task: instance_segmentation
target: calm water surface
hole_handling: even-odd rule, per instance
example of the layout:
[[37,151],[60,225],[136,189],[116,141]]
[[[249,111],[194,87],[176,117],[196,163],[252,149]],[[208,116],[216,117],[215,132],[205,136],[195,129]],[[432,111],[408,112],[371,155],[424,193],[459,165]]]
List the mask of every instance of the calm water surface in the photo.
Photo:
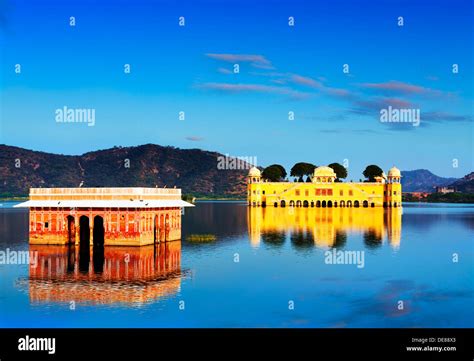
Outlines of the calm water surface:
[[[208,202],[187,210],[183,218],[182,241],[154,247],[130,248],[113,247],[102,250],[82,250],[77,247],[28,246],[28,211],[11,208],[12,203],[3,203],[0,209],[0,251],[31,251],[37,254],[37,265],[0,264],[0,327],[474,327],[474,247],[473,243],[474,205],[428,205],[406,204],[403,208],[389,212],[381,209],[295,209],[287,208],[248,209],[245,204],[236,202]],[[363,268],[353,264],[326,264],[328,252],[357,251],[364,257]],[[195,242],[201,238],[209,242]]]

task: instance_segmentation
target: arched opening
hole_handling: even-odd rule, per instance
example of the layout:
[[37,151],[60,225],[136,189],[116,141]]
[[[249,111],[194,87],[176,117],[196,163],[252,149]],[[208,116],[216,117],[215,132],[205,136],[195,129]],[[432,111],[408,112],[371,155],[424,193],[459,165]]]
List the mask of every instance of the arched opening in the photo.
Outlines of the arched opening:
[[311,207],[314,207],[314,201],[311,201]]
[[322,207],[325,208],[326,206],[326,202],[324,199],[322,202]]
[[80,239],[79,248],[79,271],[83,273],[89,273],[90,253],[90,235],[89,218],[86,216],[81,216],[79,219],[79,241]]
[[387,206],[387,202],[383,202],[383,207],[386,208]]
[[338,204],[336,200],[334,203],[334,207],[337,208],[338,206]]
[[393,204],[393,207],[397,207],[397,203],[395,201]]
[[375,205],[372,201],[371,206],[373,209],[375,206]]
[[266,207],[266,202],[265,201],[261,203],[262,208],[263,207]]
[[79,226],[80,244],[89,246],[90,242],[90,233],[89,218],[86,216],[81,216],[79,220]]
[[297,208],[298,207],[301,207],[302,203],[299,199],[296,203]]
[[303,207],[307,207],[305,208],[309,207],[309,203],[306,199],[303,203]]
[[274,202],[274,207],[278,207],[278,202]]
[[352,207],[352,201],[347,201],[347,207]]
[[354,203],[354,207],[357,208],[359,207],[359,202],[357,199]]
[[364,201],[363,202],[363,207],[366,208],[368,207],[368,201],[366,200]]
[[328,207],[332,207],[333,206],[332,201],[328,201],[327,205]]
[[316,203],[316,207],[321,207],[321,201],[318,200]]
[[67,216],[67,221],[68,239],[68,243],[75,243],[75,233],[76,235],[75,226],[75,221],[73,216],[72,215],[68,215],[70,216]]
[[345,207],[345,201],[340,201],[340,207]]
[[295,203],[292,199],[289,203],[290,207],[294,207],[295,205]]
[[98,215],[94,217],[93,230],[93,243],[94,247],[99,247],[104,245],[104,226],[103,219],[102,217]]
[[285,200],[282,200],[280,204],[281,204],[281,207],[285,207],[286,205],[286,204]]

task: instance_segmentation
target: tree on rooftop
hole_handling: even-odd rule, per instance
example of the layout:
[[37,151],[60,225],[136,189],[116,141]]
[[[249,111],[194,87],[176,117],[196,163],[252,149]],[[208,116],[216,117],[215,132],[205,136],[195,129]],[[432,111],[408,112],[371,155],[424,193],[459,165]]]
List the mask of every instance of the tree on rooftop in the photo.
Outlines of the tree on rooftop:
[[383,174],[383,171],[379,166],[375,165],[368,165],[363,172],[364,177],[366,178],[368,182],[375,182],[375,177],[380,176]]
[[336,174],[337,179],[336,180],[336,181],[340,182],[341,180],[346,178],[348,174],[347,173],[347,169],[342,165],[338,163],[330,163],[328,167],[332,168]]
[[308,176],[313,174],[314,170],[316,167],[314,164],[302,162],[298,162],[300,163],[297,163],[292,167],[290,172],[290,176],[299,178],[303,179],[303,176]]

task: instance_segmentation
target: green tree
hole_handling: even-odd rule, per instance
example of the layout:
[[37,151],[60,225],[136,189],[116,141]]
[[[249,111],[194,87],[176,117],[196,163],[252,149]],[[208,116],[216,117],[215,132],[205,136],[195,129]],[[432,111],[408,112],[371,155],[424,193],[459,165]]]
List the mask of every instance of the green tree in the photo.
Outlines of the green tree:
[[341,180],[346,178],[348,174],[347,173],[347,169],[342,165],[338,163],[330,163],[328,167],[332,168],[336,174],[337,179],[336,180],[336,181],[340,182]]
[[370,165],[368,166],[367,166],[363,173],[364,177],[366,177],[367,181],[372,182],[376,181],[375,180],[375,177],[380,176],[382,175],[383,171],[379,166],[375,165]]
[[280,165],[276,164],[274,164],[267,167],[263,170],[262,175],[263,178],[273,182],[277,182],[280,181],[285,178],[287,174],[285,169]]
[[302,182],[303,180],[303,176],[308,176],[312,175],[316,166],[310,163],[300,162],[298,163],[297,163],[292,167],[290,172],[290,176],[299,178]]

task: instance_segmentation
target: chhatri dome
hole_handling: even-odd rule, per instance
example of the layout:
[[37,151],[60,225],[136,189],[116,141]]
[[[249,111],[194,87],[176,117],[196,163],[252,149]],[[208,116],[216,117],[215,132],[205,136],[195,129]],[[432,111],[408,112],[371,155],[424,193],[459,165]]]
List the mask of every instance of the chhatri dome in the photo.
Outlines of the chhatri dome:
[[248,176],[251,177],[260,177],[261,175],[261,173],[259,169],[255,167],[252,167],[249,171]]
[[333,169],[327,166],[321,166],[314,169],[314,177],[336,177],[336,174]]
[[401,173],[399,169],[395,167],[392,167],[389,171],[388,173],[388,177],[401,177]]

